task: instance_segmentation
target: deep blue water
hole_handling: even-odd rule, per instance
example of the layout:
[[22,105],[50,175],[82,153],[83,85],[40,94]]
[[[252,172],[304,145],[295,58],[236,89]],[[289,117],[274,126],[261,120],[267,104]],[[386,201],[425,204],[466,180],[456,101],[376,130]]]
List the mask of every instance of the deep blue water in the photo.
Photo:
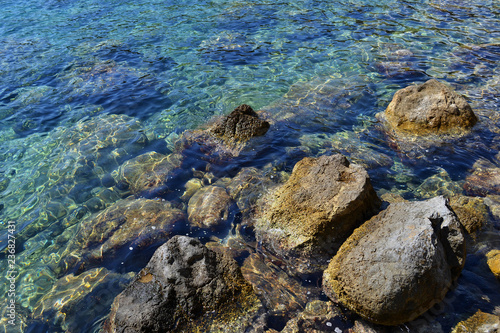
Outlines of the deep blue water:
[[[496,1],[449,0],[403,1],[390,0],[298,1],[130,1],[4,0],[0,14],[0,246],[5,249],[8,221],[14,221],[19,240],[16,244],[17,275],[16,300],[21,331],[52,332],[61,329],[61,322],[49,310],[43,318],[32,314],[40,300],[62,276],[45,266],[54,238],[83,217],[82,207],[98,193],[114,186],[111,175],[126,161],[148,151],[170,154],[174,140],[186,130],[203,126],[211,117],[227,114],[239,104],[250,104],[255,110],[264,109],[280,120],[255,153],[243,155],[239,160],[215,164],[212,169],[217,178],[235,175],[242,167],[264,168],[270,165],[279,171],[290,172],[294,164],[303,157],[338,151],[365,163],[378,193],[395,192],[410,200],[424,197],[418,186],[426,179],[446,171],[448,181],[461,187],[476,159],[495,160],[500,140],[500,120],[497,114],[500,103],[499,63],[500,57],[500,4]],[[394,147],[377,126],[376,114],[384,110],[397,89],[432,78],[445,81],[466,97],[480,119],[473,131],[462,139],[436,146]],[[498,247],[497,222],[492,214],[488,233],[473,247],[462,279],[465,290],[480,279],[479,294],[488,296],[489,301],[471,300],[466,292],[457,291],[449,314],[441,321],[445,331],[479,307],[491,312],[500,304],[499,283],[490,277],[484,263],[484,249]],[[193,169],[204,169],[207,163],[193,150],[170,185],[172,191],[158,195],[177,204]],[[100,302],[88,295],[87,305],[107,304],[84,320],[72,318],[76,332],[96,331],[109,310],[110,299]],[[137,271],[146,264],[154,248],[125,262],[105,262],[102,266],[121,274]],[[305,116],[289,119],[282,115],[296,103]],[[120,140],[114,147],[102,142],[116,135]],[[334,142],[333,148],[324,149],[326,141]],[[0,295],[8,292],[0,285]],[[19,325],[8,331],[19,332]],[[6,249],[0,259],[6,261]],[[95,155],[95,147],[103,148]]]

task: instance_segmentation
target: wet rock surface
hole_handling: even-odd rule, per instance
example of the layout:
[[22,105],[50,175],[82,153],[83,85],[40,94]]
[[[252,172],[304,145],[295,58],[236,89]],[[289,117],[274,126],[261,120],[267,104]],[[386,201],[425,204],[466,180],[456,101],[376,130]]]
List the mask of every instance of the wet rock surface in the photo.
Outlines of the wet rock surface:
[[491,271],[495,276],[498,279],[500,279],[500,250],[492,250],[487,253],[487,263]]
[[343,156],[339,154],[331,156],[322,156],[318,158],[305,158],[296,164],[289,180],[264,200],[269,200],[269,206],[256,224],[257,233],[263,243],[278,252],[314,255],[333,254],[359,223],[368,218],[377,212],[381,202],[371,185],[367,172],[360,166],[351,163]]
[[271,125],[267,121],[260,119],[258,115],[249,105],[243,104],[234,109],[231,113],[218,123],[215,124],[211,130],[214,135],[230,142],[235,142],[246,141],[253,137],[265,135]]
[[416,318],[444,298],[453,281],[458,277],[465,262],[465,240],[459,221],[443,197],[438,197],[421,202],[393,203],[385,210],[361,226],[348,239],[333,258],[323,276],[323,289],[330,298],[337,299],[350,309],[372,322],[385,325],[398,325]]
[[468,195],[481,196],[486,196],[489,194],[496,194],[500,193],[500,168],[494,163],[488,160],[484,159],[480,159],[474,163],[470,174],[466,178],[464,186],[464,189]]
[[442,134],[443,133],[459,133],[469,129],[477,122],[477,118],[466,100],[455,92],[448,85],[433,79],[420,85],[410,86],[400,90],[395,94],[391,102],[384,113],[381,117],[385,117],[390,128],[400,133],[415,135]]
[[175,236],[157,250],[146,267],[138,273],[134,281],[115,299],[110,316],[105,325],[104,332],[170,332],[205,331],[242,332],[245,328],[245,316],[254,311],[258,301],[251,286],[244,280],[239,267],[233,259],[222,253],[214,252],[208,249],[197,240],[184,236]]
[[480,310],[478,310],[472,317],[459,323],[453,328],[452,333],[466,333],[470,332],[493,333],[500,331],[500,317],[496,315],[485,313]]

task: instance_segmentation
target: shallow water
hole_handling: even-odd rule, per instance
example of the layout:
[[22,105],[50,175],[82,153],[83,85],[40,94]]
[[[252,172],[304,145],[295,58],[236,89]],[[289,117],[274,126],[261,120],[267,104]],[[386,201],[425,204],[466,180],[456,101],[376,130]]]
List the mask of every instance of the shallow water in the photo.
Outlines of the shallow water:
[[[495,158],[500,142],[500,83],[498,73],[500,54],[500,4],[495,1],[462,1],[450,0],[404,1],[272,1],[106,1],[3,1],[0,13],[0,169],[0,248],[7,247],[8,221],[16,222],[16,297],[18,325],[8,331],[51,332],[67,329],[76,332],[97,331],[109,310],[113,297],[121,291],[131,273],[144,267],[158,243],[138,253],[126,253],[83,271],[90,276],[110,276],[108,281],[118,281],[104,293],[102,286],[87,294],[78,306],[89,309],[83,323],[71,308],[64,321],[54,308],[41,314],[42,297],[55,287],[66,290],[62,279],[78,272],[58,267],[64,246],[77,234],[82,220],[129,195],[114,180],[118,169],[127,161],[146,152],[171,153],[176,138],[188,129],[194,129],[244,103],[268,112],[277,124],[247,152],[236,159],[207,162],[197,148],[185,151],[182,164],[171,176],[166,190],[144,194],[150,199],[164,199],[185,210],[182,196],[187,181],[209,167],[211,174],[201,179],[233,177],[244,167],[259,167],[272,182],[260,185],[269,188],[301,158],[339,151],[367,168],[378,194],[396,193],[409,200],[443,194],[451,196],[464,193],[463,185],[475,160],[484,159],[500,164]],[[410,84],[423,82],[431,77],[446,81],[467,98],[480,120],[469,135],[437,145],[398,146],[381,132],[375,114],[384,110],[395,91]],[[474,313],[479,308],[486,312],[500,311],[500,288],[485,263],[484,255],[490,248],[500,248],[498,216],[490,212],[488,224],[470,243],[466,267],[457,285],[434,315],[446,332],[460,320]],[[211,238],[208,231],[194,231],[181,223],[170,231]],[[231,235],[227,228],[214,233],[219,238]],[[4,248],[0,260],[7,262],[7,252]],[[110,272],[91,273],[103,266]],[[236,209],[232,223],[240,223]],[[2,284],[0,294],[7,294],[8,288]],[[2,264],[2,278],[9,270]],[[244,237],[252,243],[251,232]],[[283,326],[278,319],[273,328]]]

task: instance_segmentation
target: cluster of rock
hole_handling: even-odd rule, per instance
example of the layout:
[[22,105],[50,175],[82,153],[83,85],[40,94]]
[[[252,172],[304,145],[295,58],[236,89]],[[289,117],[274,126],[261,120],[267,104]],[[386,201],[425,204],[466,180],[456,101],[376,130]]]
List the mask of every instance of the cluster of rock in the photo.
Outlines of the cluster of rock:
[[[104,324],[104,332],[180,332],[193,331],[216,332],[256,332],[260,330],[293,332],[337,331],[343,324],[339,303],[369,322],[379,325],[397,325],[414,320],[442,300],[460,274],[465,262],[465,228],[469,233],[479,229],[477,215],[471,215],[466,205],[481,205],[469,197],[454,198],[453,205],[444,196],[434,196],[425,201],[394,200],[381,212],[382,201],[373,188],[367,171],[363,166],[350,162],[343,154],[327,154],[316,158],[306,157],[296,163],[290,176],[280,183],[272,182],[264,170],[244,167],[234,177],[218,179],[207,171],[185,183],[185,191],[176,205],[167,201],[133,198],[120,200],[110,207],[95,208],[96,213],[56,239],[55,256],[61,258],[48,266],[60,276],[69,274],[36,304],[36,317],[44,318],[45,309],[57,302],[59,285],[79,280],[72,273],[108,281],[110,273],[94,267],[109,259],[132,261],[134,254],[160,245],[147,265],[113,301],[111,313]],[[168,155],[150,152],[124,162],[111,174],[113,184],[125,193],[150,197],[168,193],[174,185],[168,181],[182,166],[186,149],[195,148],[203,160],[210,162],[229,156],[234,159],[253,138],[266,135],[271,124],[248,105],[240,105],[227,117],[217,120],[208,130],[187,132],[177,143],[176,150]],[[406,88],[395,95],[384,116],[389,132],[403,137],[445,133],[464,133],[478,121],[464,99],[439,82],[432,80],[422,85]],[[214,231],[227,229],[234,220],[234,212],[239,212],[241,221],[235,231],[238,236],[244,226],[254,231],[257,244],[205,245],[193,238],[175,235],[177,226],[189,223],[189,228]],[[309,276],[321,273],[321,287],[311,288],[301,285],[293,276]],[[58,316],[74,311],[81,298],[60,307]],[[330,300],[326,302],[307,298],[310,293],[318,296],[323,291]],[[498,255],[492,252],[490,256],[491,266],[498,266]],[[60,245],[69,237],[74,238],[70,244]],[[241,268],[233,258],[244,259]],[[290,117],[285,108],[281,121]],[[272,318],[283,323],[272,326]],[[120,276],[120,281],[128,281],[129,277]]]

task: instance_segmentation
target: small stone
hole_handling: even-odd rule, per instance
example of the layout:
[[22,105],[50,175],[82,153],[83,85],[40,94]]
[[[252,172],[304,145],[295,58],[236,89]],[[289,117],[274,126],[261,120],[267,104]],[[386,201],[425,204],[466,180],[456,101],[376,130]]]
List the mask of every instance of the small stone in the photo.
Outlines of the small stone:
[[490,269],[497,279],[500,279],[500,250],[491,250],[487,255],[487,263]]
[[460,322],[453,328],[452,333],[470,333],[468,332],[494,333],[499,332],[500,328],[500,317],[498,316],[482,312],[481,310],[478,310],[473,316],[466,320]]

